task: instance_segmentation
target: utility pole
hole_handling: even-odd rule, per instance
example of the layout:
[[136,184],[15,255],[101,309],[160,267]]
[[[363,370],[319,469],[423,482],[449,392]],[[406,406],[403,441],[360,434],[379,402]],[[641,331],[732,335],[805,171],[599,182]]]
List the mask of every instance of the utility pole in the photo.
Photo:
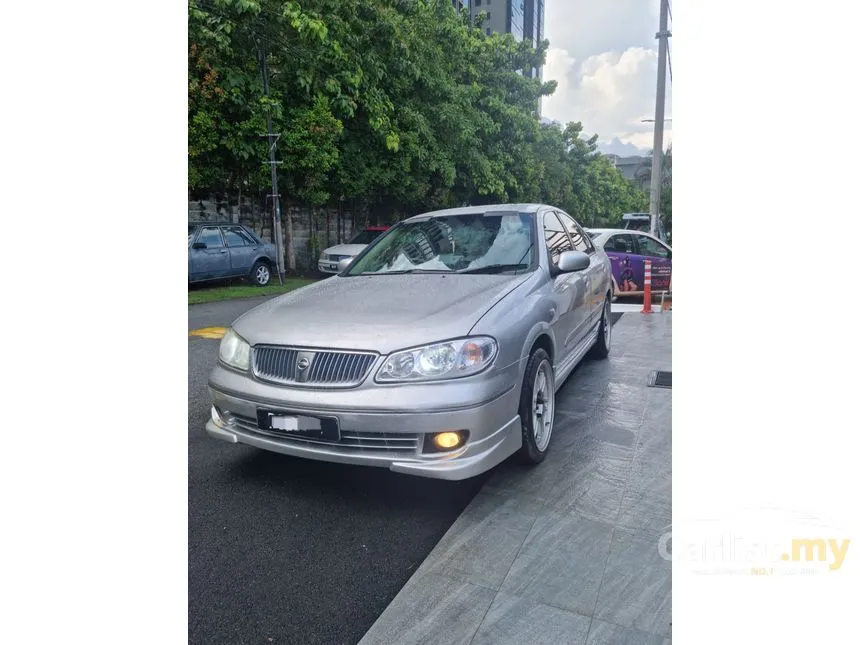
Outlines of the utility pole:
[[651,234],[656,236],[660,206],[662,182],[662,161],[663,135],[665,116],[666,64],[668,38],[672,35],[668,30],[668,0],[661,0],[659,21],[660,25],[659,30],[655,37],[658,39],[658,66],[652,161],[650,193],[650,224]]
[[[273,133],[270,108],[267,104],[266,110],[267,130],[266,136],[269,144],[269,163],[271,171],[272,194],[271,195],[273,206],[273,230],[278,253],[278,267],[279,281],[282,285],[285,272],[284,261],[284,251],[281,220],[280,199],[278,188],[277,165],[281,162],[276,161],[276,148],[277,138],[281,135]],[[263,82],[264,95],[268,100],[269,94],[269,79],[267,63],[267,46],[264,42],[260,58],[260,63]]]

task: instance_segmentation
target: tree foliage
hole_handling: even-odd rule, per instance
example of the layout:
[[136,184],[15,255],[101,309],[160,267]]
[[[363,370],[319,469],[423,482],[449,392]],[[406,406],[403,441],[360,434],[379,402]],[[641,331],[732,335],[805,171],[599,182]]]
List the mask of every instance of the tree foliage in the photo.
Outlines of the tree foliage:
[[[672,223],[672,145],[670,144],[662,156],[661,169],[662,178],[661,183],[660,210],[660,216],[664,226],[667,231],[671,231]],[[651,179],[653,156],[653,151],[651,151],[648,156],[642,163],[636,172],[635,177],[641,187],[649,183]]]
[[[440,207],[498,202],[545,202],[559,205],[586,223],[615,223],[625,211],[641,209],[648,198],[596,151],[596,136],[584,139],[581,124],[543,125],[537,117],[539,100],[555,91],[555,83],[529,77],[528,71],[543,64],[548,41],[535,48],[508,35],[487,35],[455,11],[448,0],[189,0],[189,89],[188,112],[189,185],[193,191],[270,193],[266,129],[267,113],[280,136],[278,146],[280,192],[286,199],[317,206],[343,198],[375,212],[384,219]],[[260,60],[265,53],[269,71],[269,98],[264,96]]]

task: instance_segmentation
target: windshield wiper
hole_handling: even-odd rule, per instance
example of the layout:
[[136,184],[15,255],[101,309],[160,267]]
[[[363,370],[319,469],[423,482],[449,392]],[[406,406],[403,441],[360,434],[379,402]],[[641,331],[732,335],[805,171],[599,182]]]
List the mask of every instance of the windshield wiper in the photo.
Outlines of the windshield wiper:
[[500,273],[512,270],[519,270],[527,268],[530,265],[521,263],[519,264],[494,264],[458,271],[459,274],[489,274]]
[[434,269],[421,269],[415,268],[415,269],[374,272],[365,271],[359,274],[363,276],[368,275],[387,275],[410,274],[420,274],[443,273],[454,273],[450,270]]

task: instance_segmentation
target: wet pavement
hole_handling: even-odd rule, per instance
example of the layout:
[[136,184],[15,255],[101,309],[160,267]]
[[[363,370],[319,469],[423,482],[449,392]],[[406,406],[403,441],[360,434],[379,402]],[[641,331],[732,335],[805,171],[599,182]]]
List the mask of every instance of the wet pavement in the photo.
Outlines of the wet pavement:
[[613,348],[608,361],[587,361],[580,365],[557,395],[557,419],[548,457],[537,467],[519,466],[513,459],[499,467],[362,640],[361,645],[449,643],[516,644],[569,643],[577,645],[632,643],[668,643],[671,638],[671,563],[660,556],[657,543],[671,524],[671,389],[648,387],[652,370],[671,371],[671,313],[646,315],[627,313],[614,327]]

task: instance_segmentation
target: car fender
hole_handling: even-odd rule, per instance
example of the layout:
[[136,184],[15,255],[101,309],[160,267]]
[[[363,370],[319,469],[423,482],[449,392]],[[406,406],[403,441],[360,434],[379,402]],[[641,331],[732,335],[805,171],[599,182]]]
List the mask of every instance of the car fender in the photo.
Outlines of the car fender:
[[555,315],[553,311],[554,303],[543,288],[546,286],[544,273],[538,269],[525,281],[499,299],[479,320],[470,331],[470,335],[488,335],[496,338],[499,348],[495,369],[512,370],[516,375],[515,385],[518,397],[521,390],[524,373],[532,345],[542,335],[546,335],[554,352],[557,345],[552,326]]

